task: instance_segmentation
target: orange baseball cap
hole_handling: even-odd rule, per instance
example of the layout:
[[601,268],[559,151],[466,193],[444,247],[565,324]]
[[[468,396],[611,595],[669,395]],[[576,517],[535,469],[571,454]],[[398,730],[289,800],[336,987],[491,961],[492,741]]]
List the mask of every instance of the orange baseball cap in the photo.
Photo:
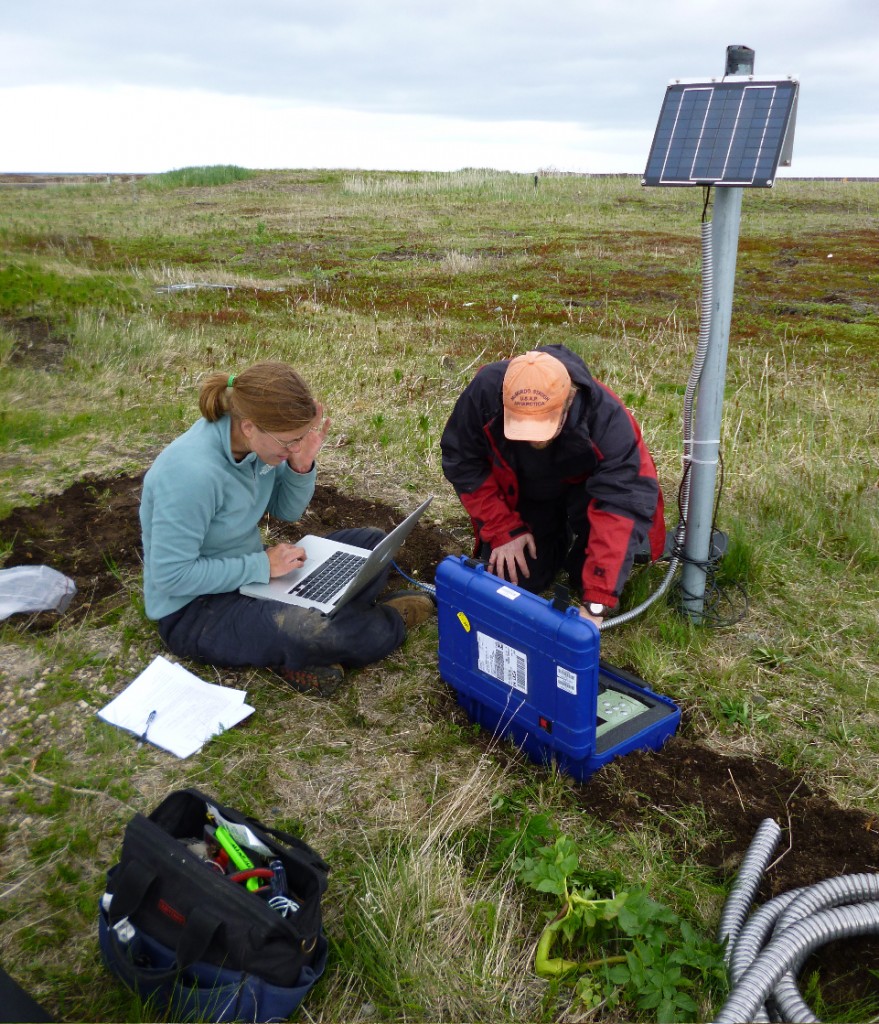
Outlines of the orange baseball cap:
[[530,351],[511,360],[507,368],[503,382],[504,432],[507,439],[537,442],[551,440],[556,433],[571,386],[570,375],[562,362],[546,352]]

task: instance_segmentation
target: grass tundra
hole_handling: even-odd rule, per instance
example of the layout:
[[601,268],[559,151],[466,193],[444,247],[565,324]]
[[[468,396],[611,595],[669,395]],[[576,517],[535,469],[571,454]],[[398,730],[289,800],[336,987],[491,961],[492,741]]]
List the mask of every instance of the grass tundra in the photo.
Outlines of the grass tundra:
[[[708,1019],[725,997],[713,937],[737,861],[717,867],[707,855],[743,824],[715,814],[710,791],[672,810],[648,799],[634,828],[624,814],[638,794],[621,762],[584,787],[476,734],[436,670],[436,626],[421,626],[391,659],[355,674],[341,697],[323,702],[294,694],[268,673],[188,667],[208,680],[245,688],[257,713],[183,762],[104,724],[94,715],[162,650],[142,609],[138,563],[109,548],[101,554],[118,593],[72,616],[9,618],[0,637],[2,780],[0,839],[0,963],[60,1020],[161,1020],[109,977],[96,954],[96,903],[132,812],[150,810],[170,791],[190,784],[310,842],[334,868],[324,907],[331,963],[299,1014],[315,1021],[507,1021]],[[431,527],[467,546],[468,523],[441,471],[438,439],[453,402],[480,364],[548,343],[566,343],[633,409],[656,460],[672,527],[682,467],[681,408],[699,327],[701,190],[641,188],[637,179],[466,170],[451,174],[303,171],[249,172],[229,168],[0,191],[0,518],[25,507],[42,508],[79,483],[137,476],[195,417],[201,375],[271,356],[296,364],[333,417],[332,437],[320,457],[319,478],[343,505],[362,498],[403,511],[432,491]],[[772,190],[748,190],[744,197],[724,405],[717,524],[730,541],[714,582],[723,598],[716,622],[696,626],[664,599],[630,623],[602,634],[602,656],[633,671],[683,709],[681,733],[720,767],[732,756],[774,766],[835,807],[879,815],[879,445],[879,183],[780,180]],[[673,943],[655,945],[656,965],[668,967],[675,948],[688,951],[680,985],[627,977],[602,960],[655,942],[647,912],[629,943],[613,930],[615,909],[597,930],[584,924],[563,954],[582,968],[548,977],[533,964],[540,933],[570,888],[606,907],[621,893],[649,897],[673,917]],[[877,1014],[876,949],[872,997],[829,996],[820,968],[809,975],[813,1004],[839,1021]],[[624,606],[635,607],[663,578],[660,565],[633,574]],[[609,793],[623,817],[588,810],[589,793]],[[833,847],[832,872],[849,871],[845,849]],[[808,836],[789,830],[791,858]],[[16,539],[6,530],[1,554],[9,560]],[[107,493],[92,484],[95,509]]]

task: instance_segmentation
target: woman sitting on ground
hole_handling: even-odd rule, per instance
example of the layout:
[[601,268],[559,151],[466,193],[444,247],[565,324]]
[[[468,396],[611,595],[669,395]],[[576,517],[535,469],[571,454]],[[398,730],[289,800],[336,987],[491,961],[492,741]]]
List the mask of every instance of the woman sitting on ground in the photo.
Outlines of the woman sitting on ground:
[[[317,611],[242,595],[237,588],[247,583],[268,581],[303,565],[305,551],[289,542],[264,546],[259,525],[265,513],[292,523],[302,516],[315,490],[316,457],[331,426],[300,375],[284,362],[261,362],[237,375],[209,374],[201,386],[199,401],[202,418],[163,450],[145,476],[140,511],[144,556],[144,593],[147,616],[157,621],[161,638],[174,655],[220,666],[270,667],[299,691],[329,696],[342,683],[345,667],[360,667],[384,658],[404,641],[407,628],[426,620],[434,612],[434,600],[425,592],[398,591],[376,601],[387,580],[387,569],[330,619]],[[385,533],[369,527],[336,531],[330,538],[368,549],[375,548]]]

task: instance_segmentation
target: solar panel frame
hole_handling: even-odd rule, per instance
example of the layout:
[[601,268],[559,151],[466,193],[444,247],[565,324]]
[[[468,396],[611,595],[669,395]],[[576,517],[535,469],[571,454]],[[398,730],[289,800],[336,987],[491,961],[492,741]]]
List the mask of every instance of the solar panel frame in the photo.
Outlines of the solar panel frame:
[[799,84],[794,78],[758,79],[752,76],[730,76],[724,79],[696,80],[675,80],[668,85],[642,181],[643,186],[703,186],[772,187],[780,161],[789,163]]

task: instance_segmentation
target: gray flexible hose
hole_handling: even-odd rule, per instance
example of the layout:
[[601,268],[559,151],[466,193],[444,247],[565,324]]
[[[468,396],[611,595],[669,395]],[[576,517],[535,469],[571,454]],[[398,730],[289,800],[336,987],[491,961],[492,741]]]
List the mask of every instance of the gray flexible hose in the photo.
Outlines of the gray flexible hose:
[[[733,988],[738,983],[750,964],[756,959],[768,941],[780,912],[803,890],[798,889],[781,895],[755,911],[742,928],[733,947],[728,950],[729,964],[729,978]],[[762,1006],[755,1012],[753,1020],[762,1024],[772,1019],[769,1011],[770,1007],[774,1009],[774,1005],[768,998],[766,1007]]]
[[722,912],[718,932],[718,942],[726,941],[725,960],[729,966],[741,930],[747,918],[761,880],[781,837],[781,830],[775,820],[767,818],[760,825],[746,853]]
[[601,631],[615,627],[630,621],[642,613],[669,589],[681,561],[676,552],[681,550],[684,542],[690,492],[690,475],[688,471],[692,456],[693,412],[695,398],[707,354],[710,335],[714,287],[712,222],[704,221],[701,230],[702,288],[700,306],[700,324],[696,351],[684,396],[682,433],[683,445],[684,477],[680,495],[680,518],[675,535],[669,567],[657,590],[638,606],[622,614],[605,619],[597,628]]
[[[853,874],[828,879],[800,891],[778,917],[773,935],[783,935],[799,921],[810,918],[814,920],[820,911],[838,907],[846,907],[860,913],[863,909],[867,916],[863,919],[875,925],[864,932],[852,932],[858,934],[876,931],[875,924],[879,922],[879,874]],[[773,998],[782,1020],[813,1021],[817,1020],[803,999],[796,984],[796,976],[810,950],[799,957],[781,977],[773,988]]]
[[[814,951],[830,941],[879,932],[879,903],[858,903],[822,911],[794,924],[781,935],[771,941],[747,970],[714,1020],[714,1024],[739,1024],[755,1020],[755,1016],[771,992],[774,996],[776,985],[794,963],[800,963]],[[788,1015],[775,995],[781,1021],[818,1022],[818,1018],[798,996],[797,1002],[805,1009],[796,1011],[793,1016]]]
[[879,932],[879,874],[844,875],[780,895],[761,907],[745,923],[745,918],[781,832],[776,822],[766,818],[757,831],[723,911],[718,932],[719,940],[727,940],[726,956],[732,989],[713,1024],[740,1024],[747,1021],[782,1021],[815,1022],[819,1020],[801,997],[795,977],[808,956],[824,944],[842,938]]

